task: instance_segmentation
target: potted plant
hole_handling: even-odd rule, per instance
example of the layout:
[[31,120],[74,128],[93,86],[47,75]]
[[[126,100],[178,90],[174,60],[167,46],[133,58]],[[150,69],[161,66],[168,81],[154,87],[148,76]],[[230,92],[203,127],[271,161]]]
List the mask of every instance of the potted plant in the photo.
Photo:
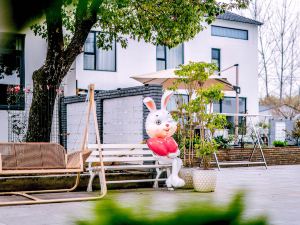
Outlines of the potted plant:
[[218,146],[214,140],[211,141],[204,141],[200,144],[195,146],[196,150],[196,153],[197,157],[201,157],[202,161],[202,168],[204,169],[195,169],[192,176],[193,178],[193,186],[195,190],[195,191],[202,192],[212,192],[214,191],[216,186],[217,174],[215,170],[211,168],[210,163],[211,165],[211,158],[212,154],[216,152],[218,147]]
[[[184,179],[187,185],[184,187],[191,187],[192,179],[194,182],[193,174],[196,173],[192,167],[195,162],[195,156],[199,156],[204,164],[209,166],[210,161],[207,161],[211,156],[213,152],[217,149],[217,143],[210,138],[207,138],[207,134],[210,134],[212,138],[216,129],[224,129],[224,126],[219,126],[220,119],[226,125],[226,120],[225,116],[212,113],[213,109],[213,103],[222,99],[223,98],[222,85],[209,85],[211,86],[204,85],[209,78],[217,69],[215,64],[202,62],[191,62],[186,65],[181,65],[179,70],[175,71],[175,74],[179,77],[174,85],[173,90],[179,89],[177,85],[184,86],[189,98],[188,102],[178,106],[177,116],[179,127],[178,131],[181,138],[177,140],[183,151],[183,156],[184,168],[179,172],[180,177]],[[195,130],[201,131],[197,134]],[[210,133],[205,134],[206,130]]]
[[191,62],[186,65],[181,65],[179,70],[176,70],[175,73],[178,77],[171,88],[174,91],[178,90],[179,85],[184,89],[185,93],[183,94],[188,97],[188,101],[184,101],[182,95],[174,95],[178,98],[176,99],[177,105],[177,111],[172,113],[174,117],[178,122],[177,136],[175,137],[182,151],[183,166],[185,166],[180,170],[179,175],[184,180],[186,184],[183,188],[193,188],[192,178],[192,174],[195,156],[194,145],[199,141],[199,137],[195,133],[195,129],[199,124],[197,120],[195,120],[195,114],[198,112],[199,108],[197,104],[197,99],[195,99],[195,95],[199,89],[203,86],[204,82],[209,78],[209,74],[213,74],[216,69],[215,64],[202,62]]
[[214,138],[214,134],[217,129],[221,129],[225,127],[227,122],[226,117],[223,115],[210,113],[206,115],[202,115],[203,121],[202,120],[203,125],[202,130],[203,135],[200,135],[201,138],[200,143],[195,145],[196,156],[201,158],[200,168],[193,171],[193,185],[195,190],[201,192],[213,192],[216,186],[217,174],[215,170],[211,168],[211,161],[213,154],[217,152],[219,145]]

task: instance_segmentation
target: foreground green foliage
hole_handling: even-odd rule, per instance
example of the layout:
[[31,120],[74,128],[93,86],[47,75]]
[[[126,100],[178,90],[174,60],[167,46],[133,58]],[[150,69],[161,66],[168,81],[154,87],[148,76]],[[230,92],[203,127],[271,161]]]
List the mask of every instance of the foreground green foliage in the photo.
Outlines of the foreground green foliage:
[[244,211],[244,205],[242,195],[238,194],[233,199],[227,206],[214,205],[214,204],[205,202],[201,203],[188,204],[188,206],[182,207],[174,212],[170,213],[161,213],[155,216],[148,216],[154,213],[141,208],[135,209],[122,207],[111,201],[100,201],[96,206],[94,212],[94,218],[89,220],[79,221],[75,224],[80,225],[154,225],[174,225],[178,224],[183,225],[266,225],[267,223],[265,217],[260,217],[249,219],[243,219],[242,215]]

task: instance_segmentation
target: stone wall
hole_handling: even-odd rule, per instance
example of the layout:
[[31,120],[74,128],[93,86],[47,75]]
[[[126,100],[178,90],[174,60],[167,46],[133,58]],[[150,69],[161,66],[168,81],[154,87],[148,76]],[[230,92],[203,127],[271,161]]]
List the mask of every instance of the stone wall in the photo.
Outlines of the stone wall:
[[[287,146],[289,147],[281,147],[265,148],[263,149],[264,155],[266,159],[267,165],[289,165],[300,164],[300,148],[298,147],[293,147]],[[237,148],[233,149],[229,149],[225,150],[226,149],[219,150],[217,154],[219,162],[220,161],[241,161],[245,160],[245,161],[249,160],[249,158],[253,149],[247,148],[243,149]],[[252,158],[252,161],[261,161],[262,159],[259,150],[256,150],[255,153]]]
[[[152,97],[156,103],[157,108],[160,108],[160,103],[161,97],[163,93],[161,85],[144,85],[146,86],[141,86],[126,88],[122,88],[114,90],[95,90],[95,96],[97,115],[101,141],[103,141],[103,101],[107,99],[111,99],[118,98],[133,96],[142,96],[143,98],[148,97]],[[84,102],[86,97],[85,95],[83,96],[75,96],[65,97],[60,99],[60,134],[61,132],[60,140],[60,144],[64,146],[68,150],[67,141],[67,121],[68,117],[67,110],[67,105],[70,104]],[[145,105],[143,105],[143,125],[144,127],[145,121],[149,111]],[[146,133],[145,128],[143,127],[143,139],[147,139],[148,137]]]

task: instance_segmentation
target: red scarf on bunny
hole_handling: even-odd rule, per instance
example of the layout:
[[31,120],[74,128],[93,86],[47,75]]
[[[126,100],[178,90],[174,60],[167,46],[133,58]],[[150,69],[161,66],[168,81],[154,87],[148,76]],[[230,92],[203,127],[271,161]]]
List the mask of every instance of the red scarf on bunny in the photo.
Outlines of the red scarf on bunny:
[[147,140],[147,144],[149,148],[150,149],[156,154],[160,156],[166,156],[170,153],[176,153],[178,146],[175,140],[171,137],[161,138],[155,137]]

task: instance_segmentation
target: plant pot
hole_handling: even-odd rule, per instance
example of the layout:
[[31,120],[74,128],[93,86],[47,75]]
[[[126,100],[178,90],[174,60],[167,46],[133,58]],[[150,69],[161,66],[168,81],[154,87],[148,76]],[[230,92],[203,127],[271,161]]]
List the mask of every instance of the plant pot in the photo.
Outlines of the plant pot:
[[216,170],[210,170],[196,169],[194,170],[193,171],[193,184],[195,191],[202,192],[214,192],[215,190],[217,177],[217,173]]
[[179,177],[183,179],[185,181],[185,185],[181,188],[186,189],[192,189],[193,187],[193,177],[192,175],[194,168],[181,168],[179,172]]

